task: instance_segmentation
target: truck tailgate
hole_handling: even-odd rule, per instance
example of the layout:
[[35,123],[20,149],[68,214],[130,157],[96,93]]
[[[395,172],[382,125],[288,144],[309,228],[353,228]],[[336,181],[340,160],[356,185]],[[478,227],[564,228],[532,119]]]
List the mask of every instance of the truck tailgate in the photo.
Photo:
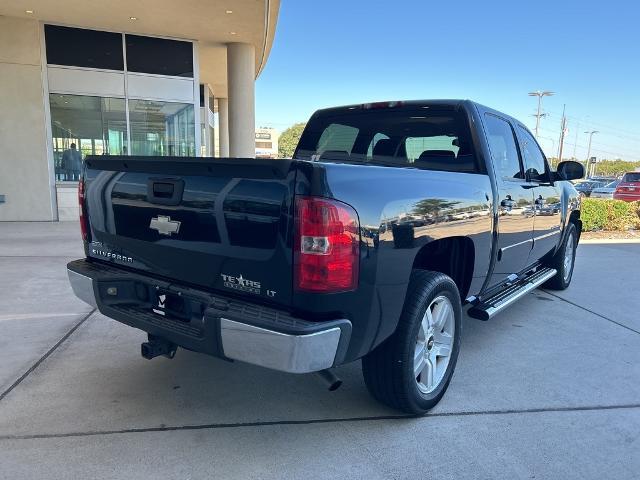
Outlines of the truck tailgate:
[[85,205],[90,227],[88,256],[163,277],[168,280],[250,297],[260,297],[268,302],[289,305],[291,301],[292,277],[292,255],[291,236],[295,173],[292,160],[173,158],[169,160],[159,157],[87,157],[85,174]]

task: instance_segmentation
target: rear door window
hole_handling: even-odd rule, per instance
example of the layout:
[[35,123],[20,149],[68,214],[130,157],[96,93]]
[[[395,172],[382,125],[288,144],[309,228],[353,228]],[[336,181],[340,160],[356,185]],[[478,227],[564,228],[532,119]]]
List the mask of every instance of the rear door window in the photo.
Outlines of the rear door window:
[[538,144],[530,132],[521,126],[518,126],[521,139],[520,143],[527,176],[534,181],[540,180],[544,178],[546,174],[546,160]]
[[521,163],[513,130],[510,124],[505,120],[492,114],[485,114],[485,122],[487,138],[491,155],[497,176],[504,180],[524,179]]

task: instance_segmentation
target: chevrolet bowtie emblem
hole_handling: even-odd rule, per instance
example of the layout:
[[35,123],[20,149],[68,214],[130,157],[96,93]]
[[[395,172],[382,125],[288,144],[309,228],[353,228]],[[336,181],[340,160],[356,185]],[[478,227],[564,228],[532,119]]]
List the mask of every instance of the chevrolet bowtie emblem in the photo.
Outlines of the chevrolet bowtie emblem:
[[170,236],[174,233],[178,233],[181,223],[180,221],[172,221],[169,216],[164,216],[160,215],[157,217],[151,219],[150,223],[149,228],[156,230],[159,234],[164,235]]

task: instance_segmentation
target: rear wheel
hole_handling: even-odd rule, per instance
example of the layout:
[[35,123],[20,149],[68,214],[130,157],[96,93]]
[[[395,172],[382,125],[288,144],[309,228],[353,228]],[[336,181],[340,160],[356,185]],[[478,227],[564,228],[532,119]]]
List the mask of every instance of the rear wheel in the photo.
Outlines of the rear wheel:
[[439,272],[415,270],[412,275],[399,324],[393,335],[362,359],[363,373],[366,385],[373,396],[383,403],[412,414],[423,414],[436,405],[445,393],[455,368],[459,351],[462,313],[460,297],[457,287],[451,278]]
[[567,229],[563,243],[553,257],[549,261],[548,266],[557,270],[558,272],[555,276],[546,282],[542,287],[554,290],[564,290],[570,285],[572,278],[574,268],[578,234],[577,230],[574,224],[570,222],[567,225]]

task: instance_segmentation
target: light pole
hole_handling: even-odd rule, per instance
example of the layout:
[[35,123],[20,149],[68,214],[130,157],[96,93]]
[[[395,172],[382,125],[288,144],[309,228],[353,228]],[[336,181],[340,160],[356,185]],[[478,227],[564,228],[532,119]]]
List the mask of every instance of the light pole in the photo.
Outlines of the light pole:
[[590,169],[590,155],[591,151],[592,139],[593,135],[600,132],[595,130],[593,131],[585,131],[584,133],[589,135],[588,149],[586,163],[586,169],[587,173]]
[[555,94],[551,91],[538,91],[533,92],[529,92],[528,95],[538,97],[538,101],[536,119],[535,136],[537,139],[538,135],[540,117],[542,116],[541,111],[542,97],[547,96],[551,96]]

